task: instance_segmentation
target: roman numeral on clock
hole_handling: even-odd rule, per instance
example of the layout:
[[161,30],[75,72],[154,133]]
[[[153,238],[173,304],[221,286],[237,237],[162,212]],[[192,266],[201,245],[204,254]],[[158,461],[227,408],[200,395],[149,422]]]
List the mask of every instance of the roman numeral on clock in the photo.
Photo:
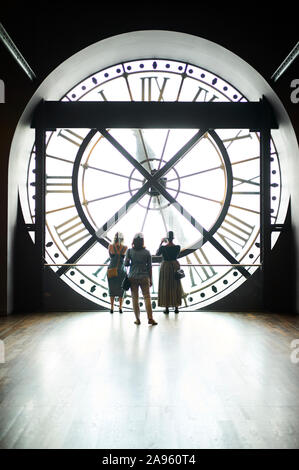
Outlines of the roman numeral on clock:
[[72,131],[74,130],[66,129],[61,129],[58,134],[58,136],[66,140],[76,146],[80,147],[84,138],[76,132]]
[[219,229],[217,233],[223,242],[236,257],[243,248],[244,248],[252,233],[255,227],[247,222],[233,215],[228,213],[225,218],[222,225]]
[[[152,76],[150,77],[143,77],[139,80],[141,80],[141,95],[142,101],[153,101],[151,100],[158,101],[158,102],[162,100],[165,89],[167,82],[169,79],[168,77],[164,77],[162,83],[160,83],[158,77],[156,76]],[[154,91],[155,89],[155,96],[157,96],[157,99],[153,97]],[[157,94],[157,90],[158,92],[158,97]]]
[[194,257],[196,264],[210,264],[210,262],[202,247],[197,251],[186,257],[187,262],[190,267],[188,267],[189,271],[190,279],[192,288],[197,286],[195,279],[195,274],[199,278],[201,283],[203,283],[211,278],[217,274],[213,266],[193,266],[191,258]]
[[[258,176],[253,177],[248,180],[241,178],[237,177],[233,177],[234,184],[233,187],[233,193],[234,195],[238,194],[239,195],[259,195],[260,193],[260,185],[259,178],[260,180],[260,175],[256,175]],[[244,190],[242,191],[234,189],[236,188],[243,185],[251,185],[249,186],[248,186],[247,191]],[[252,188],[252,190],[248,190],[250,188]]]
[[47,174],[46,179],[46,194],[48,194],[55,193],[53,194],[62,193],[72,193],[72,177],[70,176],[48,176]]
[[73,217],[66,220],[58,225],[54,227],[58,235],[64,246],[68,249],[75,244],[90,236],[90,234],[86,228],[78,215]]
[[237,133],[234,137],[223,139],[223,143],[229,143],[226,146],[227,150],[235,141],[246,139],[248,139],[246,138],[252,139],[252,135],[250,133],[246,134],[242,134],[242,130],[241,130],[237,132]]
[[107,99],[105,95],[103,90],[100,90],[98,93],[102,98],[103,101],[107,101]]
[[[218,98],[216,95],[212,94],[207,90],[206,89],[199,86],[197,91],[192,101],[194,102],[198,101],[211,102],[218,99]],[[210,96],[211,95],[213,96]]]

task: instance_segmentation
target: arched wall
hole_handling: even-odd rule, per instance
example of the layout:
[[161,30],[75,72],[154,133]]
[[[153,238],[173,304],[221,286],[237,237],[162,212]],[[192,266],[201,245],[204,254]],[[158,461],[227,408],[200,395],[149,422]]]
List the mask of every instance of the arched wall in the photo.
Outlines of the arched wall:
[[[286,213],[290,192],[294,201],[299,202],[299,194],[294,176],[298,171],[298,146],[295,134],[289,118],[280,100],[264,78],[248,64],[239,57],[221,46],[205,39],[188,34],[166,31],[149,30],[125,33],[98,42],[82,50],[71,57],[54,70],[39,87],[25,109],[16,128],[11,148],[9,164],[8,205],[8,310],[13,311],[12,285],[13,281],[13,246],[17,219],[18,193],[21,197],[21,204],[26,192],[26,176],[28,160],[34,140],[34,130],[30,128],[32,113],[40,100],[59,100],[65,92],[89,75],[101,69],[119,62],[148,57],[155,58],[163,57],[176,60],[180,59],[202,67],[213,72],[232,84],[251,101],[258,101],[263,95],[267,98],[275,113],[279,126],[279,130],[271,132],[279,154],[282,167],[282,177],[284,184],[282,191],[282,205]],[[294,226],[298,231],[298,249],[299,247],[299,215],[298,220],[294,218]]]

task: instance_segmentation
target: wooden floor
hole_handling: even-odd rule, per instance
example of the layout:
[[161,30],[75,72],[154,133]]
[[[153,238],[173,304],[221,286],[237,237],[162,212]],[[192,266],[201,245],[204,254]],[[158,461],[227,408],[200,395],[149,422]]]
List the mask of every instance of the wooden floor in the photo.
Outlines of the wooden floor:
[[143,312],[141,326],[134,325],[132,313],[119,314],[83,312],[79,313],[16,315],[0,318],[0,337],[5,347],[5,363],[0,364],[0,449],[73,449],[204,449],[254,449],[299,448],[299,363],[291,362],[291,341],[299,337],[299,318],[286,315],[225,313],[188,312],[166,316],[161,312],[155,315],[159,326],[148,326]]

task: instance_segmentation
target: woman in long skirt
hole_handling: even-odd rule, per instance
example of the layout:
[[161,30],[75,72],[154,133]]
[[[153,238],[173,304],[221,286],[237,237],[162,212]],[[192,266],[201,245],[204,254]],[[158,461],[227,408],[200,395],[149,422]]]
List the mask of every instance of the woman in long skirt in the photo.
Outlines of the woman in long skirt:
[[110,244],[108,248],[110,258],[110,262],[107,271],[108,284],[110,299],[111,308],[110,309],[110,313],[113,313],[115,296],[119,298],[119,313],[122,313],[122,306],[124,291],[121,286],[122,286],[122,282],[125,277],[126,273],[124,266],[124,259],[127,249],[127,248],[123,243],[124,238],[122,233],[116,231],[113,244]]
[[160,267],[158,295],[158,305],[164,307],[165,307],[164,313],[169,314],[169,307],[175,307],[175,313],[179,313],[178,307],[181,305],[183,292],[180,280],[175,278],[175,272],[181,267],[177,259],[180,252],[180,246],[173,243],[174,235],[172,231],[168,231],[167,238],[163,238],[156,254],[158,256],[162,255],[163,260]]

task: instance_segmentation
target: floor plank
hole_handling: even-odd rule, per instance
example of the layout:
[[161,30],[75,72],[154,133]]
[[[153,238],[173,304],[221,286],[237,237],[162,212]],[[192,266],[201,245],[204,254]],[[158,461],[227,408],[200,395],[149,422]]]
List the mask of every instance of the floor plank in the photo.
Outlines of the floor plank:
[[139,449],[217,449],[243,448],[254,449],[299,448],[299,404],[298,400],[299,364],[291,361],[291,340],[299,338],[299,316],[259,313],[184,312],[178,315],[157,313],[158,326],[148,326],[144,313],[140,327],[134,325],[133,313],[115,314],[104,312],[82,312],[21,315],[0,318],[0,338],[5,344],[5,362],[0,365],[0,449],[51,449],[60,448]]

